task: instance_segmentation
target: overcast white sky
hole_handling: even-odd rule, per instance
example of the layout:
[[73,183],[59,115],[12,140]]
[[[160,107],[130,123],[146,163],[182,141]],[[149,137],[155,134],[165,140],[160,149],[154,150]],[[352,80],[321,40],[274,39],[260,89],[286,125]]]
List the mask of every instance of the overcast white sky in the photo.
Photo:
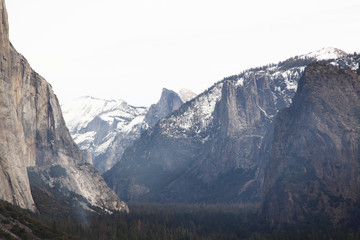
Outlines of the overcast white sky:
[[187,88],[199,93],[217,81],[246,69],[284,60],[289,57],[302,54],[325,47],[336,47],[348,52],[360,51],[360,0],[304,0],[300,1],[282,0],[190,0],[67,0],[5,0],[9,15],[10,39],[16,49],[26,57],[34,69],[51,83],[61,103],[65,103],[79,96],[87,95],[107,99],[122,99],[133,105],[150,105],[158,100],[163,87],[178,91],[182,88]]

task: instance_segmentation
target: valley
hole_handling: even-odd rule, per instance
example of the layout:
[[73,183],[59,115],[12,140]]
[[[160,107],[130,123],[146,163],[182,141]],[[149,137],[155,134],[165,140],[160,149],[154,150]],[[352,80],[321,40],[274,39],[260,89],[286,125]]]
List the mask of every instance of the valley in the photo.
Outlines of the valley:
[[8,17],[4,0],[0,0],[0,117],[0,239],[360,239],[360,233],[360,93],[360,55],[329,47],[266,65],[248,69],[218,81],[199,94],[185,88],[177,92],[163,87],[159,100],[149,106],[134,106],[121,99],[109,100],[85,96],[61,106],[50,84],[32,68],[24,56],[20,54],[10,42]]

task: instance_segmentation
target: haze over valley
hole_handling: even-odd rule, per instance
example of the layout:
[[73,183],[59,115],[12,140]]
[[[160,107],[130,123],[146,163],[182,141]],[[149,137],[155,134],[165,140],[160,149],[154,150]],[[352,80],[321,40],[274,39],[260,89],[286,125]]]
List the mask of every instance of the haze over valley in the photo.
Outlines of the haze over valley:
[[[49,7],[39,22],[26,31],[29,44],[37,38],[52,39],[44,32],[36,33],[48,20],[52,30],[68,35],[52,41],[53,55],[60,59],[40,61],[14,33],[14,43],[5,0],[0,0],[0,109],[0,239],[286,239],[360,239],[360,233],[360,156],[360,57],[352,41],[358,42],[356,1],[345,1],[338,6],[330,1],[325,5],[313,3],[312,8],[306,7],[306,1],[297,7],[283,3],[283,10],[274,9],[281,1],[263,5],[230,2],[198,4],[162,2],[112,5],[112,0],[96,4],[92,1],[54,3],[62,18],[59,24],[51,25],[53,8],[47,3],[42,7]],[[278,38],[270,39],[279,31],[271,28],[281,23],[288,45],[268,47]],[[44,1],[37,0],[30,4],[21,0],[11,0],[10,9],[37,6]],[[330,21],[317,32],[310,22],[316,15]],[[319,49],[290,55],[300,49],[319,45]],[[17,42],[31,59],[30,63],[16,48]],[[115,13],[134,21],[125,26]],[[339,23],[330,26],[336,18],[347,23],[338,30]],[[118,38],[117,32],[126,34],[128,45]],[[32,12],[29,23],[39,19],[39,12]],[[338,43],[347,49],[329,47],[324,43]],[[118,28],[111,27],[113,39],[105,34],[115,21]],[[49,45],[44,44],[37,57],[42,57]],[[90,28],[93,38],[80,37]],[[153,70],[144,75],[144,61]],[[78,35],[74,33],[69,21],[78,27]],[[79,60],[85,49],[89,59]],[[124,54],[112,45],[117,41]],[[65,49],[65,59],[57,55]],[[334,30],[332,39],[328,34],[329,29]],[[85,17],[76,23],[77,15]],[[202,15],[202,22],[193,18]],[[133,38],[133,30],[140,34]],[[158,48],[150,48],[155,41]],[[89,20],[89,14],[98,21]],[[104,20],[113,20],[104,26]],[[68,26],[67,32],[59,26]],[[300,28],[298,20],[304,19]],[[234,56],[227,58],[230,50]],[[302,18],[291,13],[303,14]],[[301,44],[306,39],[309,45]]]

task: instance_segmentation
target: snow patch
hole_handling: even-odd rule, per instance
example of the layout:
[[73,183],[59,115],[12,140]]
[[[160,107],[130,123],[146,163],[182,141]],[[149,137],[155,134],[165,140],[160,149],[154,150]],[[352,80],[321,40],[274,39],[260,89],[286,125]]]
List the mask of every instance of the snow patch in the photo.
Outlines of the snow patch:
[[331,47],[326,47],[328,48],[323,48],[319,50],[303,55],[302,54],[299,58],[305,59],[306,58],[313,58],[319,61],[326,60],[335,59],[349,55],[347,53],[339,49]]
[[236,87],[241,86],[245,85],[244,84],[244,77],[243,79],[242,77],[238,79],[235,85]]
[[98,146],[97,147],[94,152],[95,154],[95,156],[97,156],[106,152],[106,151],[110,146],[113,142],[115,138],[116,134],[112,133],[109,133],[104,140],[106,140],[103,143]]
[[184,112],[180,115],[173,115],[160,121],[162,133],[171,137],[179,138],[185,136],[190,132],[194,132],[197,134],[207,129],[208,125],[212,122],[214,109],[217,102],[220,100],[221,96],[222,83],[218,83],[206,92],[198,96]]
[[181,99],[184,103],[191,100],[197,96],[197,94],[192,91],[188,89],[187,89],[184,88],[179,91],[179,95]]
[[128,133],[134,130],[135,127],[139,125],[143,124],[145,116],[143,115],[139,115],[141,116],[138,116],[132,120],[129,124],[123,127],[122,127],[121,131],[127,133]]
[[95,131],[90,131],[83,134],[76,134],[72,135],[73,138],[76,144],[80,145],[81,143],[81,150],[85,150],[90,148],[90,145],[94,140],[96,133]]
[[62,106],[63,114],[64,118],[69,130],[72,134],[76,133],[85,128],[95,117],[99,117],[110,125],[112,125],[115,120],[124,119],[132,119],[139,115],[145,114],[148,108],[138,107],[134,107],[129,105],[122,100],[106,100],[94,98],[86,96],[87,97],[81,97],[77,99],[73,102]]

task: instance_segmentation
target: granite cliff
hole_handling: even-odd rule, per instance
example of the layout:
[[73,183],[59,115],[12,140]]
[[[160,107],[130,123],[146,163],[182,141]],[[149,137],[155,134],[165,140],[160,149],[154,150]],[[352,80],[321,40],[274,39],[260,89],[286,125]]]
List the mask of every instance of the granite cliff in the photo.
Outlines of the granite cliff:
[[238,75],[232,76],[220,81],[192,100],[184,104],[172,114],[160,120],[154,127],[147,130],[133,145],[126,149],[121,160],[111,169],[103,175],[110,187],[122,198],[129,200],[134,200],[164,202],[168,201],[183,202],[260,202],[265,170],[268,160],[272,142],[274,120],[279,110],[289,106],[296,91],[298,81],[306,66],[312,62],[320,60],[329,60],[332,64],[350,67],[356,66],[353,59],[339,49],[328,48],[305,55],[295,57],[279,63],[247,70]]
[[50,191],[55,191],[67,198],[71,198],[87,209],[94,207],[106,211],[127,210],[126,204],[118,199],[114,192],[109,189],[100,174],[90,165],[83,160],[81,152],[72,139],[64,121],[58,101],[49,83],[32,69],[24,57],[18,53],[9,41],[9,29],[5,4],[5,0],[0,0],[0,69],[0,183],[0,198],[18,206],[35,211],[37,207],[34,203],[39,202],[34,197],[31,190],[43,190],[44,194],[51,195]]
[[180,96],[175,92],[164,88],[162,91],[161,97],[159,101],[155,104],[151,105],[145,116],[145,120],[146,124],[150,127],[152,127],[161,119],[168,116],[168,115],[176,110],[184,103]]
[[269,222],[274,226],[285,223],[309,222],[313,217],[321,217],[322,221],[327,221],[336,226],[352,223],[353,217],[357,217],[360,195],[360,179],[359,175],[360,167],[359,151],[360,135],[360,76],[353,71],[320,64],[313,64],[307,67],[300,81],[298,90],[290,107],[280,111],[275,122],[274,138],[269,163],[266,170],[262,204],[262,210]]
[[87,161],[91,163],[102,173],[108,170],[120,160],[125,149],[140,137],[141,133],[150,127],[152,127],[162,118],[167,116],[177,109],[186,101],[190,98],[194,97],[194,93],[188,90],[182,90],[179,94],[173,91],[163,88],[160,100],[155,104],[151,105],[150,108],[132,106],[122,100],[107,100],[99,99],[87,96],[78,98],[74,101],[62,106],[64,117],[72,137],[84,154],[88,156]]
[[89,156],[88,162],[92,163],[101,173],[111,168],[116,163],[126,147],[139,137],[141,131],[144,126],[143,122],[147,109],[144,107],[135,107],[128,104],[122,100],[105,100],[86,96],[78,98],[74,101],[62,106],[65,120],[72,136],[74,140],[78,145],[81,150]]
[[[24,134],[27,128],[19,118],[22,114],[22,110],[17,103],[21,102],[20,91],[29,91],[29,89],[19,88],[23,80],[16,76],[16,82],[12,78],[13,62],[16,62],[16,74],[20,74],[21,68],[25,63],[19,60],[20,56],[16,54],[9,41],[9,29],[5,2],[2,0],[0,2],[0,18],[1,22],[0,27],[0,79],[0,132],[1,136],[0,141],[0,181],[1,183],[0,198],[25,208],[35,210],[36,208],[31,194],[29,181],[27,174],[27,166],[35,165],[35,153],[34,149],[27,149],[27,144],[34,146],[36,139],[26,139]],[[28,105],[23,108],[29,108]]]

